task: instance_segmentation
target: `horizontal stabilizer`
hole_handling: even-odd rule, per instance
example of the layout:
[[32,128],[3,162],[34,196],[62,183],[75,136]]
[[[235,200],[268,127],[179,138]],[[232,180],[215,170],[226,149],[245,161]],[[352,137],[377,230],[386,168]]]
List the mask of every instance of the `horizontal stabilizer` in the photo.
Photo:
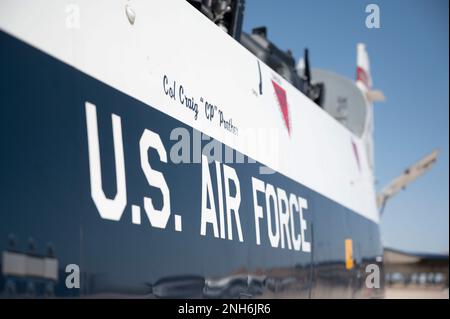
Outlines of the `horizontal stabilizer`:
[[378,90],[371,90],[366,92],[367,99],[372,102],[383,102],[385,101],[385,97],[382,91]]
[[383,189],[377,196],[377,205],[381,212],[389,199],[396,195],[399,191],[403,189],[409,184],[429,170],[430,170],[434,163],[436,162],[439,152],[438,150],[435,150],[429,154],[419,161],[408,168],[404,172],[385,187]]

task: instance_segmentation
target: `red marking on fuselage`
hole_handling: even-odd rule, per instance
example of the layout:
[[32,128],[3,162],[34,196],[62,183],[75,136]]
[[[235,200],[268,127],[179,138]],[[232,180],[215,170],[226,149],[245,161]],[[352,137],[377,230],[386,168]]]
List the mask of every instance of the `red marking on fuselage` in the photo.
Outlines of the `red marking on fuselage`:
[[277,83],[273,80],[272,79],[272,83],[277,97],[282,115],[287,129],[290,136],[290,130],[291,130],[289,118],[289,113],[287,100],[286,91]]
[[370,88],[370,83],[369,76],[366,71],[362,68],[358,66],[357,69],[357,81],[361,81],[367,88]]
[[361,167],[360,162],[358,150],[356,145],[353,140],[351,141],[354,154],[354,155],[356,159],[359,171],[361,171]]

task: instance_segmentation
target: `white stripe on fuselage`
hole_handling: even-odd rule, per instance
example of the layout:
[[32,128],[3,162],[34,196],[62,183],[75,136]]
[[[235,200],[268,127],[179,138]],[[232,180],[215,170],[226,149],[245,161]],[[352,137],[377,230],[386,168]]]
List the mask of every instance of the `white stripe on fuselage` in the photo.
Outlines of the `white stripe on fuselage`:
[[[249,156],[375,222],[379,220],[371,174],[367,161],[364,143],[264,64],[260,62],[263,85],[263,95],[259,95],[259,72],[256,58],[238,43],[213,24],[183,0],[151,1],[136,1],[131,4],[136,15],[136,22],[132,26],[127,19],[124,2],[94,1],[61,1],[39,0],[32,1],[4,0],[0,4],[0,29],[28,43],[97,79],[187,124]],[[239,130],[239,136],[216,125],[202,114],[205,110],[200,98],[218,106]],[[192,108],[180,106],[180,101],[170,98],[163,90],[163,76],[168,76],[169,84],[183,85],[186,98],[194,97],[198,105],[198,116],[196,120]],[[271,82],[274,77],[286,91],[289,108],[291,134],[289,135]],[[352,139],[359,150],[361,170],[357,166],[352,147]],[[255,143],[244,138],[245,133],[251,131],[260,137]]]

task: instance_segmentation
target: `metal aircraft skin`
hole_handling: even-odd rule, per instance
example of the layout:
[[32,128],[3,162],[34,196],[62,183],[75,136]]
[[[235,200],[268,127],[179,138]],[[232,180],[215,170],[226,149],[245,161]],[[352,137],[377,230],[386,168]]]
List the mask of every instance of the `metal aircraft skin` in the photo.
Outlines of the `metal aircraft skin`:
[[[111,297],[162,298],[373,298],[383,296],[383,249],[380,237],[378,210],[374,185],[372,101],[380,99],[380,92],[372,91],[368,58],[363,44],[358,45],[358,75],[356,83],[351,81],[353,98],[364,102],[357,132],[351,130],[358,119],[337,120],[326,107],[320,107],[293,85],[183,0],[95,2],[87,0],[63,1],[37,0],[33,1],[3,0],[0,4],[0,101],[3,111],[0,120],[0,141],[2,152],[0,159],[0,297]],[[381,281],[378,286],[368,287],[367,279],[378,270]]]

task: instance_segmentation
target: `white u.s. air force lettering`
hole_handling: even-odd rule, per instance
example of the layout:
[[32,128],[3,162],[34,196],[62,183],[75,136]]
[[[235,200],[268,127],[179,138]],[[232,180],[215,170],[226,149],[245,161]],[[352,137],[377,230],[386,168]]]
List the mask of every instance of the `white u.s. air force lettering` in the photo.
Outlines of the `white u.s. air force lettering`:
[[[235,168],[210,158],[202,153],[201,158],[201,204],[199,209],[200,217],[200,235],[227,240],[237,240],[243,243],[245,238],[241,222],[241,201],[253,200],[254,218],[254,223],[257,245],[261,245],[263,234],[267,237],[271,247],[306,252],[311,252],[311,244],[306,240],[307,223],[303,215],[308,208],[307,200],[294,194],[288,194],[284,189],[265,182],[255,177],[251,177],[252,189],[252,194],[242,199],[241,190],[241,183]],[[91,196],[101,218],[114,221],[120,221],[127,206],[127,191],[121,117],[115,114],[111,114],[113,134],[116,187],[116,195],[112,198],[107,198],[102,186],[101,161],[96,106],[86,101],[85,105],[88,143]],[[171,216],[174,215],[175,231],[182,232],[182,214],[171,214],[171,192],[163,173],[152,168],[148,150],[155,149],[161,163],[168,163],[167,152],[159,134],[148,129],[144,129],[139,140],[140,167],[149,185],[159,189],[162,195],[162,205],[160,209],[156,209],[151,198],[143,196],[142,205],[151,226],[155,228],[166,229]],[[141,225],[141,205],[131,205],[132,224]],[[211,178],[215,172],[215,185]],[[268,227],[261,227],[263,220]],[[207,144],[202,151],[212,146]],[[215,140],[209,143],[221,143]]]
[[[239,241],[243,242],[244,238],[243,237],[240,219],[239,210],[241,202],[241,198],[240,183],[235,170],[231,167],[224,164],[222,165],[216,161],[215,163],[217,182],[217,193],[219,204],[219,214],[220,238],[225,238],[224,210],[223,208],[222,189],[221,166],[223,167],[224,178],[225,194],[227,237],[228,241],[233,239],[233,224],[232,213],[233,213]],[[201,235],[205,236],[207,224],[211,224],[213,231],[214,237],[218,238],[219,236],[216,207],[214,198],[214,194],[209,169],[208,160],[206,156],[202,154],[202,198],[201,221]],[[231,195],[230,186],[230,182],[233,183],[236,191],[234,196]],[[208,199],[210,204],[209,209],[207,206]]]
[[101,169],[100,152],[98,133],[97,117],[96,106],[86,101],[85,106],[87,127],[90,174],[91,195],[100,215],[104,219],[118,221],[120,220],[126,205],[127,201],[124,158],[121,121],[119,116],[112,114],[112,121],[115,159],[117,192],[114,199],[107,198],[103,190],[102,183]]
[[[119,221],[123,215],[127,202],[127,193],[124,156],[121,119],[118,115],[112,114],[112,120],[116,174],[117,193],[113,199],[107,198],[103,190],[102,183],[100,153],[96,106],[86,101],[85,105],[87,129],[91,192],[91,196],[101,217],[108,220]],[[148,149],[152,148],[156,150],[162,162],[167,163],[167,154],[159,135],[149,130],[145,129],[139,141],[141,167],[148,182],[152,186],[159,188],[163,197],[163,204],[160,210],[155,209],[151,199],[146,197],[143,198],[144,209],[151,225],[157,228],[165,228],[171,214],[170,207],[170,192],[163,174],[153,169],[150,164],[148,156]]]
[[[306,236],[307,224],[304,218],[303,213],[308,207],[306,199],[299,197],[294,194],[290,194],[288,199],[286,191],[281,188],[277,187],[276,192],[273,185],[264,182],[252,176],[253,197],[256,237],[256,241],[257,245],[261,245],[261,237],[260,220],[264,218],[263,207],[258,202],[258,193],[265,194],[265,206],[267,226],[267,232],[271,246],[275,248],[279,247],[283,248],[293,249],[297,251],[310,252],[311,248],[310,242],[306,241]],[[271,210],[271,201],[273,204],[273,213]],[[296,222],[296,212],[298,215],[298,222]],[[275,226],[271,223],[273,219]]]

